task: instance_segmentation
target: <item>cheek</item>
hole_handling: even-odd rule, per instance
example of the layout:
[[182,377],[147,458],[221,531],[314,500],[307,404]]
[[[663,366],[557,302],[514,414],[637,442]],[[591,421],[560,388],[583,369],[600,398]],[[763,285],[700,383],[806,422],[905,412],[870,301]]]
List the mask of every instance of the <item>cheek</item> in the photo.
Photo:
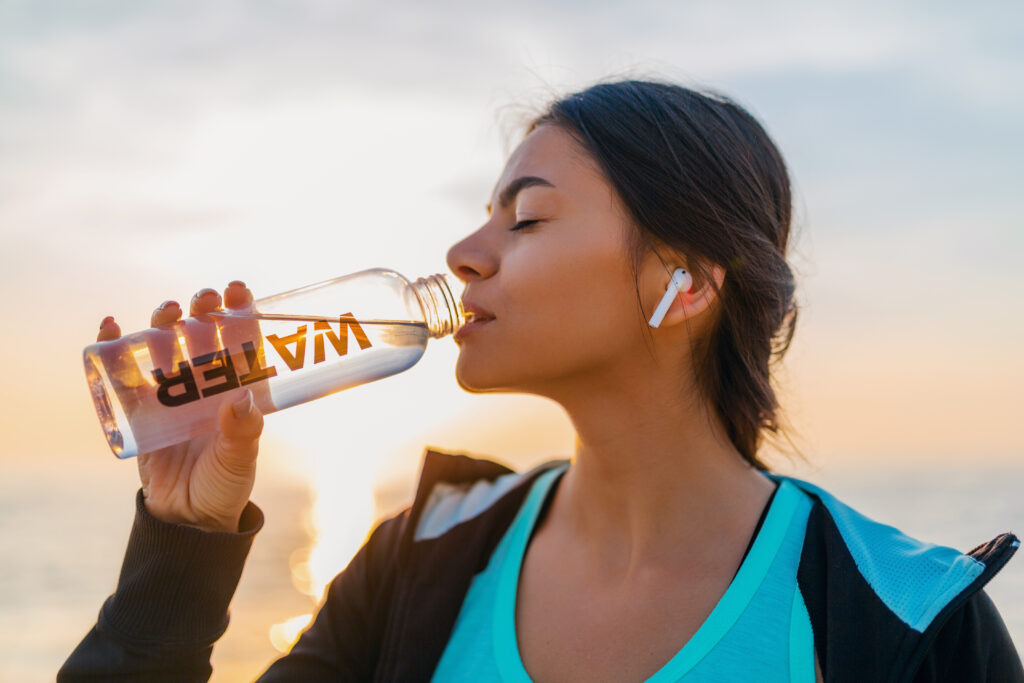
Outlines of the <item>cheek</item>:
[[621,248],[596,248],[566,256],[553,249],[511,254],[503,261],[501,271],[502,315],[493,328],[480,330],[482,334],[464,340],[457,368],[458,379],[465,388],[479,390],[524,389],[593,370],[614,362],[642,339],[639,329],[640,317],[637,311],[635,284]]
[[636,297],[633,281],[623,273],[613,274],[611,267],[598,270],[582,269],[558,292],[552,292],[545,306],[544,324],[548,332],[549,359],[553,362],[550,370],[569,373],[595,369],[622,357],[638,338],[637,331]]

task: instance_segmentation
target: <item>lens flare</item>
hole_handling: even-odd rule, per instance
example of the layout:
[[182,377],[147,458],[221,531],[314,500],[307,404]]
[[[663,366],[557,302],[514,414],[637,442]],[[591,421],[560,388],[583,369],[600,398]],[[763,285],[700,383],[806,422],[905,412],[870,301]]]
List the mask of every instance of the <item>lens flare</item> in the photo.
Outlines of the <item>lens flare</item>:
[[269,630],[269,637],[272,644],[279,652],[287,653],[297,640],[302,631],[312,621],[312,614],[302,614],[273,625]]

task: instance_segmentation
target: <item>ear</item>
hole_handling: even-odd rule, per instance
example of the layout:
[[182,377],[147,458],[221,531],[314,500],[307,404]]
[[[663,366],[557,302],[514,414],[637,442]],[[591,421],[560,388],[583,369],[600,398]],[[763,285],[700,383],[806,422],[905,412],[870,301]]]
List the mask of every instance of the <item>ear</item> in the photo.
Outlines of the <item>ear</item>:
[[[717,300],[718,296],[712,281],[720,291],[726,275],[724,268],[716,264],[711,264],[708,268],[711,279],[703,278],[688,269],[694,283],[688,291],[679,291],[670,305],[659,327],[668,328],[693,320],[711,308]],[[657,283],[648,294],[646,310],[652,312],[664,296],[672,281],[673,269],[668,269],[653,280]]]

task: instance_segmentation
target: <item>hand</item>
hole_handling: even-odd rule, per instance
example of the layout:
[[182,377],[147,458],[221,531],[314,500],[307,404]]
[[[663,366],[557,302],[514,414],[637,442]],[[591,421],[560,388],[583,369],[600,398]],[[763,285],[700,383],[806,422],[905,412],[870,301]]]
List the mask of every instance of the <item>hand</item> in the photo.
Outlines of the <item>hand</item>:
[[[252,392],[245,388],[234,401],[226,400],[219,406],[216,432],[138,456],[138,466],[147,510],[156,518],[166,522],[184,524],[212,531],[237,531],[241,514],[247,503],[254,484],[259,437],[263,426],[263,415],[255,405]],[[221,297],[215,290],[205,289],[194,295],[190,308],[191,319],[184,325],[187,346],[194,356],[194,349],[210,343],[209,332],[214,324],[208,313],[221,308]],[[242,282],[234,281],[224,291],[224,303],[231,309],[245,309],[252,305],[252,294]],[[178,323],[183,312],[175,301],[168,301],[154,311],[151,318],[152,327],[164,327]],[[122,331],[111,316],[101,322],[97,341],[107,341],[119,338]]]

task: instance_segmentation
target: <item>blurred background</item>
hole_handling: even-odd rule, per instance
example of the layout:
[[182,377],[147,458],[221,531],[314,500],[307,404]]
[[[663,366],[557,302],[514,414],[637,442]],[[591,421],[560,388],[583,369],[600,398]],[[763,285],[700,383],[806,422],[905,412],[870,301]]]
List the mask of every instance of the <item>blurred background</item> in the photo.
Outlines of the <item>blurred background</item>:
[[[482,224],[489,195],[526,117],[553,96],[609,76],[659,77],[722,91],[752,110],[776,141],[790,165],[797,203],[793,261],[803,308],[795,340],[778,378],[784,406],[808,462],[772,456],[777,470],[814,480],[865,513],[923,539],[967,550],[1005,530],[1024,534],[1024,475],[1022,319],[1024,54],[1019,38],[1024,8],[1019,2],[683,2],[327,2],[67,2],[0,0],[0,279],[6,316],[0,341],[0,680],[48,680],[90,627],[116,581],[138,484],[135,461],[116,461],[106,446],[88,395],[80,355],[105,315],[115,315],[126,332],[145,328],[155,305],[242,278],[260,296],[379,265],[414,277],[444,271],[447,246]],[[326,582],[348,562],[376,519],[409,502],[425,445],[490,456],[519,468],[572,453],[573,433],[556,404],[524,396],[472,396],[459,390],[452,376],[457,347],[448,339],[432,342],[420,364],[401,375],[268,417],[254,499],[267,514],[232,606],[232,625],[214,652],[214,681],[251,680],[288,646],[314,610]],[[987,587],[1020,647],[1024,640],[1024,557],[1017,557]]]

